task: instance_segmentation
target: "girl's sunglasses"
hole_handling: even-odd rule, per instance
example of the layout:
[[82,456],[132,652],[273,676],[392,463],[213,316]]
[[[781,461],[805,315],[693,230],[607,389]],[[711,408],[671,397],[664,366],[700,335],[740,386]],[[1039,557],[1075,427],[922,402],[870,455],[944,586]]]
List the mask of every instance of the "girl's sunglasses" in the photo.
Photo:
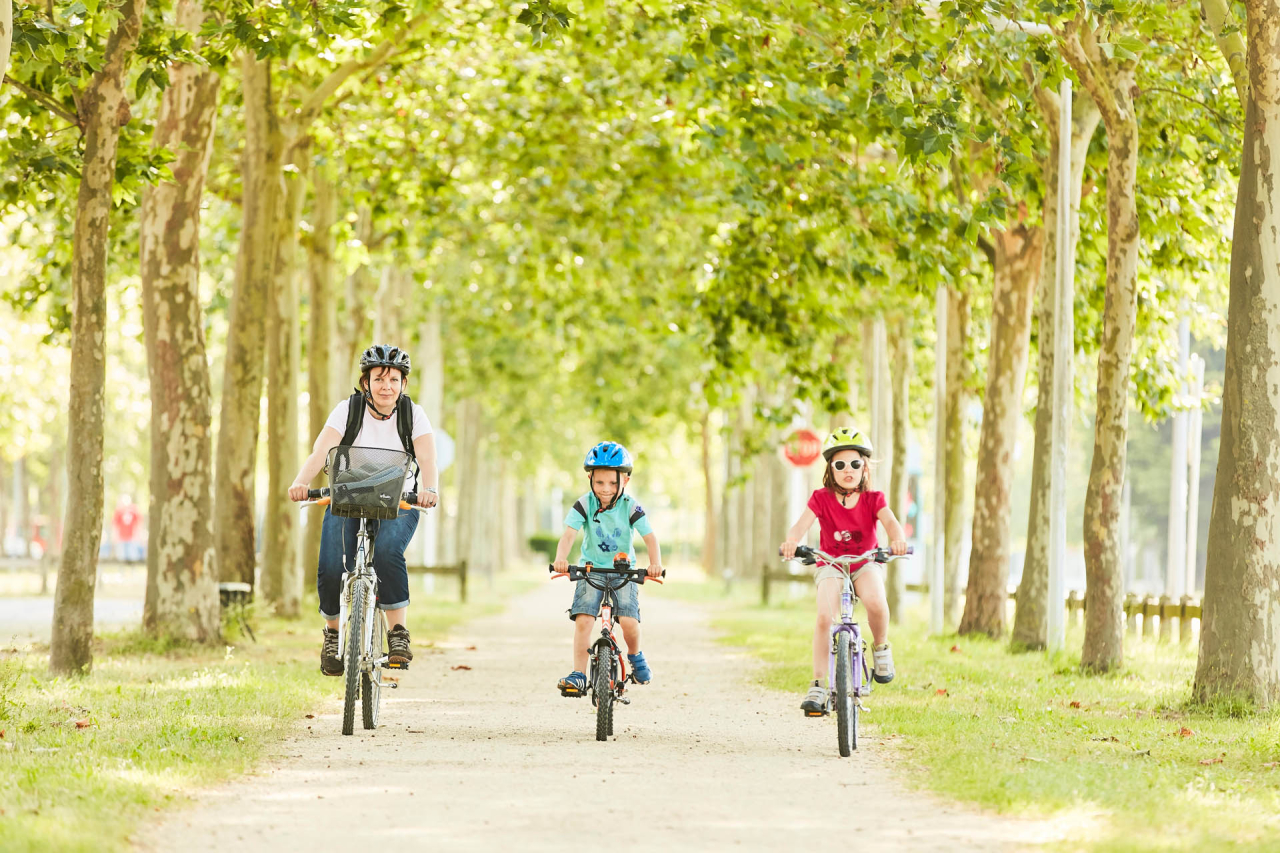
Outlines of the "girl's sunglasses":
[[863,461],[860,459],[855,459],[847,462],[844,460],[839,460],[832,463],[832,468],[837,471],[842,471],[847,467],[853,470],[858,470],[863,467]]

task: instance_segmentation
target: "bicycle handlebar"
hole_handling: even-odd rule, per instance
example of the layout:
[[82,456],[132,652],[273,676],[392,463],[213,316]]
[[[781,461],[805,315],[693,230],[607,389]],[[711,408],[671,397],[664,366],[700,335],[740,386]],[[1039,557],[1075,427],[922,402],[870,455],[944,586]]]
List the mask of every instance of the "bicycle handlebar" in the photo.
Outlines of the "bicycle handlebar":
[[[330,501],[330,488],[308,489],[308,501],[303,503],[302,506],[313,505],[328,505]],[[406,510],[416,510],[425,513],[429,508],[417,505],[417,492],[403,492],[399,508]]]
[[913,547],[908,547],[906,553],[902,555],[894,555],[889,548],[876,548],[860,555],[848,555],[837,557],[833,557],[819,550],[798,544],[795,550],[795,558],[807,565],[813,565],[820,559],[837,566],[842,565],[847,566],[853,563],[872,561],[879,563],[886,563],[896,559],[900,559],[913,554]]
[[571,580],[580,580],[587,579],[589,575],[602,575],[625,576],[629,582],[642,584],[647,580],[662,584],[666,573],[665,568],[659,577],[649,577],[646,570],[628,567],[624,568],[612,567],[612,568],[570,565],[567,572],[556,572],[554,565],[549,565],[549,573],[554,576],[567,576]]

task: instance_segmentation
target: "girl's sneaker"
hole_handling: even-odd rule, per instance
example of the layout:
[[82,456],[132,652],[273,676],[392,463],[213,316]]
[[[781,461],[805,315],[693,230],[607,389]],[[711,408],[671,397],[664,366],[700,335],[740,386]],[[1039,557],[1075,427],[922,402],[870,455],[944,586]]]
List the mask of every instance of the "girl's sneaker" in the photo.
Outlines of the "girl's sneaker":
[[559,681],[557,685],[562,695],[566,697],[580,697],[585,696],[587,688],[586,675],[579,671],[575,671]]
[[873,647],[873,677],[877,683],[888,683],[892,681],[895,675],[895,671],[892,653],[889,643]]
[[632,678],[639,684],[646,684],[650,683],[652,676],[650,668],[645,659],[643,651],[634,655],[630,654],[627,656],[632,668]]
[[806,717],[827,716],[827,707],[828,691],[815,680],[801,706]]

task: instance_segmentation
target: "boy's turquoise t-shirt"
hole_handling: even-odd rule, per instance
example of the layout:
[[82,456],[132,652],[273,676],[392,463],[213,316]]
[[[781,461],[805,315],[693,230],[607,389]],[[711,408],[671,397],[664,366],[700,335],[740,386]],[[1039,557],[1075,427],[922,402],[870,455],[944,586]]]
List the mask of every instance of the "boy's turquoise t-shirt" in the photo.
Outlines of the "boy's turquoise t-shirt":
[[567,527],[585,532],[581,553],[582,563],[589,562],[596,566],[612,566],[614,554],[625,550],[634,565],[635,559],[632,531],[638,532],[642,537],[653,533],[649,521],[643,509],[631,495],[624,493],[609,510],[602,512],[600,503],[593,492],[588,492],[578,499],[568,512],[564,522]]

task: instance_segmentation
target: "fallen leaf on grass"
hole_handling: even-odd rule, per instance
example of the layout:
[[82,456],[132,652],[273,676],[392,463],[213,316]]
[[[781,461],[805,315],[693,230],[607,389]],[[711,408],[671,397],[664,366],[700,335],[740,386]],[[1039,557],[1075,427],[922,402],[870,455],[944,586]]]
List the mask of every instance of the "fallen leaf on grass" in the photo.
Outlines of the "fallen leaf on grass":
[[306,714],[305,717],[307,719],[314,719],[316,715],[312,714]]
[[466,647],[466,650],[472,651],[477,650],[477,646],[475,645],[471,645]]
[[958,645],[954,645],[950,648],[950,652],[955,653],[959,653],[962,651]]
[[1216,764],[1223,763],[1223,758],[1212,758],[1210,759],[1204,759],[1199,761],[1199,765],[1211,765]]
[[463,670],[471,670],[472,668],[471,666],[463,664],[458,664],[450,668],[454,671]]
[[938,688],[936,691],[936,695],[944,696],[948,696],[949,694],[946,688]]
[[1070,708],[1081,709],[1081,702],[1077,700],[1070,701]]
[[92,724],[91,720],[87,718],[75,721],[75,725],[77,729],[81,729],[86,728],[91,726]]
[[1186,738],[1194,735],[1194,731],[1186,727],[1181,727],[1177,733],[1180,736]]
[[1109,742],[1119,742],[1119,740],[1116,736],[1112,735],[1106,736],[1099,736],[1090,738],[1092,741]]

